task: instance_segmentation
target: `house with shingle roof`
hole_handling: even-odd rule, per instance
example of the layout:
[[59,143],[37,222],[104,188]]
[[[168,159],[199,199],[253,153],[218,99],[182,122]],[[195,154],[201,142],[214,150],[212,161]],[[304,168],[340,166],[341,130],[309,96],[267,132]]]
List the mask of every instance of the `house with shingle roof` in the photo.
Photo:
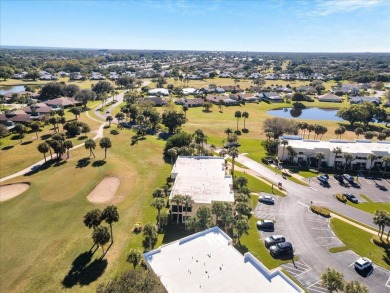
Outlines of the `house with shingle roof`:
[[334,94],[330,93],[326,94],[325,94],[318,97],[318,101],[325,102],[337,102],[341,103],[343,100],[342,98]]

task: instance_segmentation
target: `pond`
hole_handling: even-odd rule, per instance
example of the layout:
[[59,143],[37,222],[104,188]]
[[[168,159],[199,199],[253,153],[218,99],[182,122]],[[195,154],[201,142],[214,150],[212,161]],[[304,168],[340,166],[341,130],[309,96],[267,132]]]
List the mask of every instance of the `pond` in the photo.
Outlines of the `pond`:
[[318,108],[315,107],[311,108],[300,109],[296,108],[287,108],[271,110],[267,111],[268,115],[284,118],[296,118],[308,120],[322,120],[341,121],[345,121],[341,118],[336,116],[338,109],[332,109]]
[[22,85],[18,85],[14,86],[0,86],[0,95],[3,95],[9,92],[13,92],[13,93],[25,91],[25,87]]

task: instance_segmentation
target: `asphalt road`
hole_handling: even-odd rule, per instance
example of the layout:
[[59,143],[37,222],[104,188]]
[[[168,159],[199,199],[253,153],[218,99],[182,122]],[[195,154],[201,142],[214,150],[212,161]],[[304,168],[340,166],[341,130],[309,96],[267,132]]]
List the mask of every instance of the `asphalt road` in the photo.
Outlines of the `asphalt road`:
[[[300,262],[295,269],[294,265],[290,272],[296,272],[296,278],[311,292],[321,292],[320,277],[327,267],[332,267],[344,274],[345,280],[357,280],[368,286],[371,292],[390,292],[390,288],[385,285],[390,274],[386,271],[380,281],[374,278],[363,278],[348,266],[358,258],[355,256],[347,256],[341,259],[337,254],[333,254],[328,251],[330,246],[339,246],[340,242],[331,232],[327,223],[323,223],[324,219],[320,216],[312,214],[309,210],[310,202],[328,207],[340,213],[352,218],[357,219],[361,222],[370,226],[376,228],[372,223],[372,215],[340,203],[333,197],[334,191],[324,188],[316,190],[316,188],[303,186],[289,180],[283,179],[281,175],[276,174],[271,170],[244,155],[239,155],[236,161],[244,165],[260,175],[275,182],[282,182],[283,186],[288,191],[288,196],[284,198],[278,197],[277,203],[273,206],[262,207],[255,209],[255,213],[264,213],[276,219],[275,228],[275,234],[284,234],[293,245],[295,249],[295,254],[299,256]],[[325,238],[328,238],[329,246]]]

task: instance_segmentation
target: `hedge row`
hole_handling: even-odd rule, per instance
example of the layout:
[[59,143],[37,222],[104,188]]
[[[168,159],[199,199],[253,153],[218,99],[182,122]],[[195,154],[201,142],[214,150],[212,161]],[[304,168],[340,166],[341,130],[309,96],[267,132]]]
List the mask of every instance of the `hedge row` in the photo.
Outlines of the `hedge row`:
[[310,207],[312,212],[320,215],[324,217],[330,217],[330,213],[329,209],[322,207],[311,205],[311,207]]
[[336,194],[336,197],[340,202],[345,203],[347,202],[347,199],[344,195],[340,194]]

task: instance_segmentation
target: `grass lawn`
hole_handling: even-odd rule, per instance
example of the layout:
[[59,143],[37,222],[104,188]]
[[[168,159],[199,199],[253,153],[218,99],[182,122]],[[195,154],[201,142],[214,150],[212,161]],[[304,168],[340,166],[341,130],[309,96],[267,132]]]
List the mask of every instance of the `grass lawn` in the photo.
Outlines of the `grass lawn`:
[[390,203],[386,203],[370,202],[364,202],[356,204],[353,203],[349,201],[347,201],[347,203],[348,205],[353,207],[364,211],[373,214],[375,214],[376,210],[385,210],[386,212],[390,212]]
[[[96,207],[104,207],[87,202],[86,195],[107,175],[115,175],[121,179],[121,184],[117,192],[119,198],[116,203],[120,213],[120,221],[113,225],[115,243],[110,249],[106,257],[108,261],[107,267],[102,262],[100,268],[105,272],[99,277],[99,270],[91,266],[84,270],[85,274],[81,281],[84,285],[77,284],[72,287],[72,292],[93,292],[99,282],[107,282],[119,273],[131,267],[126,261],[126,255],[131,247],[142,247],[142,235],[131,235],[131,229],[135,222],[145,223],[156,220],[156,209],[150,206],[153,190],[165,183],[165,179],[169,174],[171,167],[162,160],[163,141],[150,137],[136,145],[130,147],[129,140],[132,131],[124,130],[117,136],[109,135],[112,140],[113,147],[108,150],[107,163],[99,167],[92,167],[94,161],[102,159],[104,152],[98,146],[95,151],[97,159],[92,159],[90,164],[84,167],[77,167],[78,161],[89,154],[83,147],[71,152],[71,158],[61,165],[40,171],[30,176],[15,178],[11,182],[28,182],[32,185],[24,194],[0,204],[0,242],[1,252],[0,257],[2,281],[0,285],[0,292],[51,292],[63,290],[62,282],[67,275],[75,259],[92,247],[91,231],[83,225],[83,217],[86,212]],[[101,250],[97,250],[92,259],[101,257]],[[161,235],[158,244],[162,243],[163,235]]]
[[370,203],[374,202],[368,197],[364,194],[358,194],[369,203]]
[[336,218],[331,218],[331,225],[332,229],[338,238],[344,243],[347,248],[352,250],[361,256],[370,258],[374,263],[383,267],[388,270],[390,269],[390,261],[389,256],[384,248],[379,247],[372,242],[373,235],[356,227]]
[[264,182],[248,174],[244,174],[243,172],[239,171],[234,171],[236,177],[244,177],[248,179],[248,189],[252,192],[258,193],[260,192],[264,192],[272,194],[280,195],[281,196],[285,196],[285,194],[284,194],[278,190],[277,186],[274,186],[273,191],[272,193],[272,187]]
[[[272,269],[277,267],[284,263],[291,262],[291,259],[287,260],[274,259],[270,254],[268,250],[265,246],[260,237],[259,231],[257,230],[256,223],[258,219],[252,216],[249,221],[250,229],[247,235],[244,234],[241,238],[241,247],[236,247],[243,253],[249,251],[264,264],[267,268]],[[252,199],[253,207],[257,206],[258,197],[252,194]],[[294,260],[299,260],[295,255]]]

